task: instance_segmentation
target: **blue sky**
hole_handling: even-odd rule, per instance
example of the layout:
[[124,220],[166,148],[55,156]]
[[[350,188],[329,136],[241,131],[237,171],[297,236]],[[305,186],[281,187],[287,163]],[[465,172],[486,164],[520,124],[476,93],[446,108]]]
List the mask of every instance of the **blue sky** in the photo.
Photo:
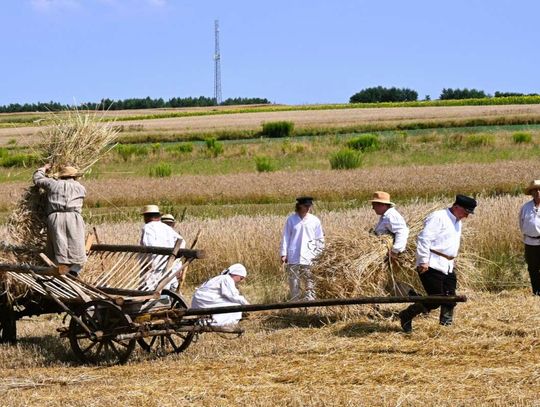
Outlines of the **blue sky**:
[[213,96],[214,19],[219,19],[221,30],[222,97],[267,97],[271,102],[292,104],[348,102],[350,95],[366,87],[382,85],[413,88],[418,91],[420,99],[427,95],[437,99],[442,88],[478,88],[490,93],[497,91],[540,92],[540,23],[540,1],[484,0],[422,1],[382,0],[286,0],[259,1],[228,0],[3,0],[0,7],[0,33],[2,40],[0,66],[0,104],[32,102],[53,100],[64,103],[98,101],[102,98],[163,97]]

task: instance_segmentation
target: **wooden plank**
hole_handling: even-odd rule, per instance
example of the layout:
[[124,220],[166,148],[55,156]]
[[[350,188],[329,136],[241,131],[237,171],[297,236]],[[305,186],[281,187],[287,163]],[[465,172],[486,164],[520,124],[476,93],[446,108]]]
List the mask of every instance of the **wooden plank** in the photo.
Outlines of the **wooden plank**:
[[21,273],[30,274],[34,273],[38,275],[49,276],[59,276],[58,268],[54,267],[50,267],[36,266],[24,264],[20,264],[0,263],[0,272],[6,272]]
[[[171,256],[173,253],[173,248],[152,246],[132,245],[121,245],[99,244],[93,244],[91,247],[91,251],[98,252],[102,251],[115,252],[123,252],[146,253]],[[177,257],[193,258],[200,259],[205,257],[205,252],[201,250],[180,249],[177,254]]]
[[323,299],[308,301],[301,301],[282,303],[257,304],[226,306],[214,307],[197,309],[191,308],[186,310],[178,309],[168,311],[180,315],[197,315],[220,314],[235,312],[248,312],[268,310],[335,306],[370,304],[385,304],[406,303],[439,304],[461,302],[466,302],[467,298],[463,296],[389,296],[387,297],[362,297],[339,299]]

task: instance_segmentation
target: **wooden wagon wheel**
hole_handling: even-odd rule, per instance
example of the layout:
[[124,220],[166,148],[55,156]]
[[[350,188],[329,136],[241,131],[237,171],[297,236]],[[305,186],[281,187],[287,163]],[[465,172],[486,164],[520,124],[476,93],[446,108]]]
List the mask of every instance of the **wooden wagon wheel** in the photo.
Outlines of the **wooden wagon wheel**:
[[123,340],[118,339],[119,334],[130,332],[131,320],[119,307],[109,301],[99,300],[95,300],[84,304],[77,314],[80,319],[90,330],[91,334],[84,329],[73,317],[70,321],[68,335],[71,347],[78,359],[84,363],[113,365],[126,363],[135,346],[135,339]]
[[0,343],[5,343],[16,344],[16,318],[12,306],[7,304],[8,303],[0,300]]
[[[154,351],[158,354],[163,356],[170,353],[180,353],[189,347],[194,337],[195,333],[193,331],[189,332],[177,332],[170,334],[142,338],[138,338],[137,341],[143,350],[149,352]],[[184,299],[174,292],[167,290],[162,290],[162,296],[167,296],[170,301],[170,309],[188,309],[187,305]]]

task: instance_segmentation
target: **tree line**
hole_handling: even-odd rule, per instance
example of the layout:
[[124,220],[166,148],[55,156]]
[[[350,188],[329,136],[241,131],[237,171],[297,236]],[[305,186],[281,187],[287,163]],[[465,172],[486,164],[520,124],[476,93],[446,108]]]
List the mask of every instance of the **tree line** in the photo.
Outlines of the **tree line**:
[[[53,101],[49,102],[28,103],[22,104],[14,103],[7,105],[0,106],[0,113],[36,112],[51,111],[58,111],[75,108],[79,109],[102,110],[100,109],[113,110],[146,109],[153,108],[201,107],[210,106],[217,106],[214,98],[202,96],[197,97],[188,97],[184,98],[174,97],[166,101],[162,98],[154,99],[149,97],[143,98],[132,98],[120,100],[116,100],[105,98],[98,102],[91,102],[83,103],[77,106],[58,103]],[[220,105],[238,105],[261,104],[270,104],[269,100],[265,98],[248,98],[239,97],[225,99]]]
[[[418,101],[418,93],[414,90],[407,88],[398,88],[394,87],[388,88],[377,86],[363,89],[350,97],[349,103],[368,103],[391,102],[395,102]],[[493,96],[487,94],[482,90],[465,88],[461,89],[444,88],[439,96],[439,100],[471,99],[495,97],[526,96],[539,96],[535,93],[526,94],[515,92],[504,92],[496,91]],[[424,100],[431,100],[428,94]]]

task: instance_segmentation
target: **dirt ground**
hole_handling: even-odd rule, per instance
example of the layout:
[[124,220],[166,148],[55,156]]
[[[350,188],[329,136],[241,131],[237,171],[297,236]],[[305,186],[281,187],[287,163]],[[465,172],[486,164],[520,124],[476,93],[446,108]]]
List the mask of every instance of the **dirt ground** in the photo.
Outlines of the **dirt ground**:
[[205,334],[184,353],[160,358],[137,351],[127,365],[110,367],[90,367],[77,364],[66,341],[57,337],[54,329],[62,324],[59,317],[25,319],[19,323],[20,340],[17,346],[0,346],[0,391],[3,405],[91,406],[106,405],[169,406],[199,405],[203,406],[321,406],[416,405],[441,406],[516,405],[539,406],[538,391],[540,387],[540,298],[531,296],[526,289],[495,294],[468,293],[469,302],[457,305],[455,326],[439,327],[436,312],[415,321],[413,334],[407,335],[400,331],[395,315],[399,307],[383,306],[383,316],[376,319],[366,317],[336,322],[318,319],[315,311],[253,314],[243,324],[247,331],[243,337],[231,340],[212,334]]

